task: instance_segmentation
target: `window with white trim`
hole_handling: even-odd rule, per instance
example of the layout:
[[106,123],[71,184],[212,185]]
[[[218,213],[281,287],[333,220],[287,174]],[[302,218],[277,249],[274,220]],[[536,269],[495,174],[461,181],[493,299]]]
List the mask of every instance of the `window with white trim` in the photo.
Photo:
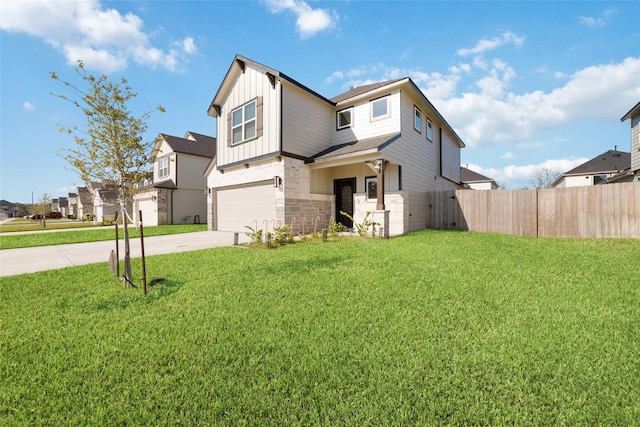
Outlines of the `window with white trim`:
[[365,189],[368,201],[369,200],[377,200],[377,177],[366,177],[365,180]]
[[433,141],[433,127],[432,123],[430,119],[427,119],[427,138],[429,141]]
[[418,107],[414,106],[414,129],[420,133],[421,133],[421,113]]
[[158,165],[158,174],[159,178],[164,178],[169,176],[169,159],[170,158],[166,157],[160,159]]
[[232,111],[232,144],[237,144],[252,139],[256,137],[256,100],[254,100]]
[[352,126],[353,106],[348,108],[344,109],[337,112],[337,128],[338,130],[350,127]]
[[390,115],[389,110],[389,97],[385,95],[385,97],[370,101],[371,120],[376,120],[385,118]]

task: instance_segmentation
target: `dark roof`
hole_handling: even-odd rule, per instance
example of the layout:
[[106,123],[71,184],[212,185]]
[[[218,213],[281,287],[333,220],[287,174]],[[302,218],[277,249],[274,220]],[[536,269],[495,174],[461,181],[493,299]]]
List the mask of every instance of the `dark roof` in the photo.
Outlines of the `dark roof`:
[[326,160],[337,157],[344,156],[370,150],[374,150],[378,151],[400,138],[401,134],[395,134],[393,135],[388,135],[372,138],[336,145],[324,150],[309,158],[305,163],[312,163],[317,160]]
[[490,182],[494,180],[481,174],[471,170],[465,167],[460,167],[460,179],[462,183],[469,182]]
[[405,79],[406,78],[397,79],[379,82],[352,88],[348,91],[336,96],[330,99],[336,104],[350,98],[355,97],[368,92],[375,90],[384,86],[392,84]]
[[162,181],[155,183],[152,184],[153,188],[178,189],[176,188],[178,188],[176,184],[170,179]]
[[79,197],[81,204],[85,205],[86,204],[92,204],[93,200],[90,193],[88,188],[86,187],[79,187],[77,188]]
[[209,141],[195,141],[187,139],[164,134],[160,134],[165,141],[167,142],[174,152],[194,155],[204,157],[211,158],[215,157],[216,151],[216,144],[209,142],[212,138],[215,142],[215,138],[209,137]]
[[613,150],[609,150],[601,154],[569,171],[565,173],[561,176],[600,173],[608,172],[608,173],[621,171],[630,168],[631,160],[631,155],[630,153]]
[[[216,138],[206,135],[190,131],[188,131],[187,134],[197,141],[201,143],[213,144],[215,146],[216,142]],[[185,139],[189,139],[187,138],[185,137]],[[215,151],[214,154],[215,156]]]
[[638,102],[626,115],[621,118],[621,122],[634,117],[640,115],[640,102]]

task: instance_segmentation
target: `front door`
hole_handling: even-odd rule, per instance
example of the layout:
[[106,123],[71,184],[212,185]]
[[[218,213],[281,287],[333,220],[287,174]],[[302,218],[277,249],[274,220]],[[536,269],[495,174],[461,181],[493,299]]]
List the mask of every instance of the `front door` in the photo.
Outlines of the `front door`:
[[339,212],[347,212],[352,218],[354,213],[353,200],[353,195],[356,190],[356,178],[348,178],[346,179],[334,180],[334,191],[336,203],[336,213],[335,215],[336,221],[341,223],[348,228],[353,228],[353,221]]

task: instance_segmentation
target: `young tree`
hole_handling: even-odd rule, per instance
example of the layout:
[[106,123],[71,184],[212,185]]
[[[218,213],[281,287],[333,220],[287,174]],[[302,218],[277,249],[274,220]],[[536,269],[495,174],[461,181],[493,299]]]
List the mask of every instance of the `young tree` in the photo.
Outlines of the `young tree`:
[[534,189],[544,189],[551,188],[556,179],[563,173],[556,170],[552,170],[547,168],[543,168],[535,172],[531,175],[530,183]]
[[93,181],[118,186],[118,203],[120,207],[123,224],[125,249],[124,260],[125,275],[128,280],[132,280],[127,220],[128,216],[126,207],[132,200],[136,185],[142,179],[153,148],[153,141],[144,142],[144,134],[147,128],[146,121],[153,111],[165,112],[161,105],[136,117],[129,108],[129,104],[137,95],[128,84],[127,80],[122,78],[120,83],[114,83],[105,75],[97,77],[87,73],[81,60],[75,69],[83,88],[69,81],[61,80],[55,72],[50,73],[51,78],[63,84],[70,95],[51,93],[52,95],[69,102],[86,116],[86,126],[69,125],[61,125],[60,131],[74,137],[75,148],[63,149],[63,157],[80,176],[86,185]]

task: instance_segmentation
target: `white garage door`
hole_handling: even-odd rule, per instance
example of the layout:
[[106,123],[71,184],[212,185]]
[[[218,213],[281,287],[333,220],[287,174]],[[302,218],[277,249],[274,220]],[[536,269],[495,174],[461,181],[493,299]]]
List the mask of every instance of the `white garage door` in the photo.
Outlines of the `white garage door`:
[[271,182],[267,184],[254,185],[221,190],[217,190],[217,229],[221,231],[228,231],[247,232],[246,225],[254,228],[257,220],[258,229],[264,229],[264,221],[268,219],[271,228],[271,220],[276,219],[276,213],[275,190]]
[[[157,211],[156,213],[155,202],[151,199],[142,199],[138,201],[138,208],[142,213],[142,217],[144,226],[157,226],[158,224]],[[135,212],[136,219],[140,218],[139,217],[139,213]]]

